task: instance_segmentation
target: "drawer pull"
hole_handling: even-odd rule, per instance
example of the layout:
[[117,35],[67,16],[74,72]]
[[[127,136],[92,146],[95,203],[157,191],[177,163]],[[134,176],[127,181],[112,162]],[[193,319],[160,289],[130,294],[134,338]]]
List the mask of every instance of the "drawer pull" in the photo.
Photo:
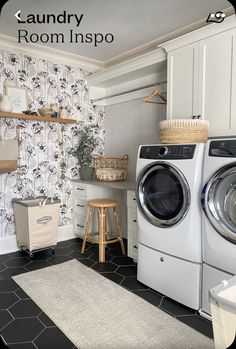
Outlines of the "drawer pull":
[[84,205],[77,204],[77,208],[78,207],[84,208]]
[[132,221],[135,223],[138,221],[135,219]]
[[75,188],[80,191],[84,191],[86,189],[82,188]]
[[137,249],[139,248],[135,245],[134,244],[133,248]]
[[77,224],[78,227],[83,228],[84,228],[84,226],[79,224]]

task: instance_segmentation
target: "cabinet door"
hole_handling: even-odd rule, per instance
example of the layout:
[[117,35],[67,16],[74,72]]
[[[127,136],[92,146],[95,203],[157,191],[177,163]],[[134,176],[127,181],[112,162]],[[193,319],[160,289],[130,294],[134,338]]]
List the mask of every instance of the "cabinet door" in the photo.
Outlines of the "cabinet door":
[[202,117],[210,122],[209,136],[223,136],[233,134],[233,126],[236,122],[233,122],[232,103],[231,103],[233,95],[232,96],[233,68],[233,58],[234,30],[230,30],[211,37],[200,42],[200,54],[199,77],[200,82],[199,87],[199,113]]
[[167,113],[167,117],[170,119],[175,119],[192,118],[192,116],[197,114],[197,102],[195,98],[195,92],[197,88],[198,79],[196,79],[198,71],[198,65],[199,43],[195,43],[180,48],[170,52],[168,55],[168,90]]

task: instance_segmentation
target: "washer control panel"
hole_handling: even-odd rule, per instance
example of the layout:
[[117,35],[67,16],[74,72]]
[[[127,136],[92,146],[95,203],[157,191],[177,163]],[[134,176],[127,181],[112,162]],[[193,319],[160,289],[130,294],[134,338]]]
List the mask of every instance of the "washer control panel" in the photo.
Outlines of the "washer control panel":
[[187,159],[193,159],[196,146],[195,144],[187,144],[185,145],[158,145],[142,146],[140,151],[140,155],[139,157],[143,159],[151,159],[155,160],[160,159],[172,160]]
[[224,140],[211,141],[209,149],[209,156],[214,157],[223,157],[236,158],[236,139],[232,140],[233,139],[229,140],[226,139]]

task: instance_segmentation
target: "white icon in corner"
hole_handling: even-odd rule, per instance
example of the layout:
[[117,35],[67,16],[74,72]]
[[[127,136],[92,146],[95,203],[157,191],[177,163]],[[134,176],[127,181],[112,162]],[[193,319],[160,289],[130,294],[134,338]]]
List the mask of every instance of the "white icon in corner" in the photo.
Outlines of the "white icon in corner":
[[210,22],[219,23],[223,22],[226,16],[225,13],[221,12],[223,11],[219,11],[215,13],[210,13],[208,17],[206,22]]
[[20,9],[15,15],[15,17],[19,20],[17,21],[21,21],[20,15],[21,11]]

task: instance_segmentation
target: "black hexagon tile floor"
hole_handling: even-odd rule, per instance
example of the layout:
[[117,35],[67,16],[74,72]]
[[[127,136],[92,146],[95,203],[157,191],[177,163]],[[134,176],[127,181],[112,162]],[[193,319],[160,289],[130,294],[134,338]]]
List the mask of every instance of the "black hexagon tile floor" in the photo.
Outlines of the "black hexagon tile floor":
[[13,317],[8,310],[0,310],[0,326],[1,330],[3,328],[14,319]]
[[26,253],[17,252],[4,255],[0,255],[0,332],[7,343],[10,349],[76,349],[70,341],[15,282],[10,278],[14,275],[65,262],[75,258],[85,265],[100,273],[100,274],[132,292],[155,306],[159,307],[173,316],[177,319],[192,327],[198,331],[212,338],[212,327],[211,322],[202,318],[194,311],[154,291],[137,281],[137,266],[131,258],[121,255],[120,244],[115,244],[111,245],[107,248],[106,255],[106,263],[102,264],[98,263],[98,246],[87,243],[86,253],[81,255],[82,240],[78,238],[59,243],[55,250],[55,255],[52,255],[50,251],[43,251],[36,254],[32,261]]

